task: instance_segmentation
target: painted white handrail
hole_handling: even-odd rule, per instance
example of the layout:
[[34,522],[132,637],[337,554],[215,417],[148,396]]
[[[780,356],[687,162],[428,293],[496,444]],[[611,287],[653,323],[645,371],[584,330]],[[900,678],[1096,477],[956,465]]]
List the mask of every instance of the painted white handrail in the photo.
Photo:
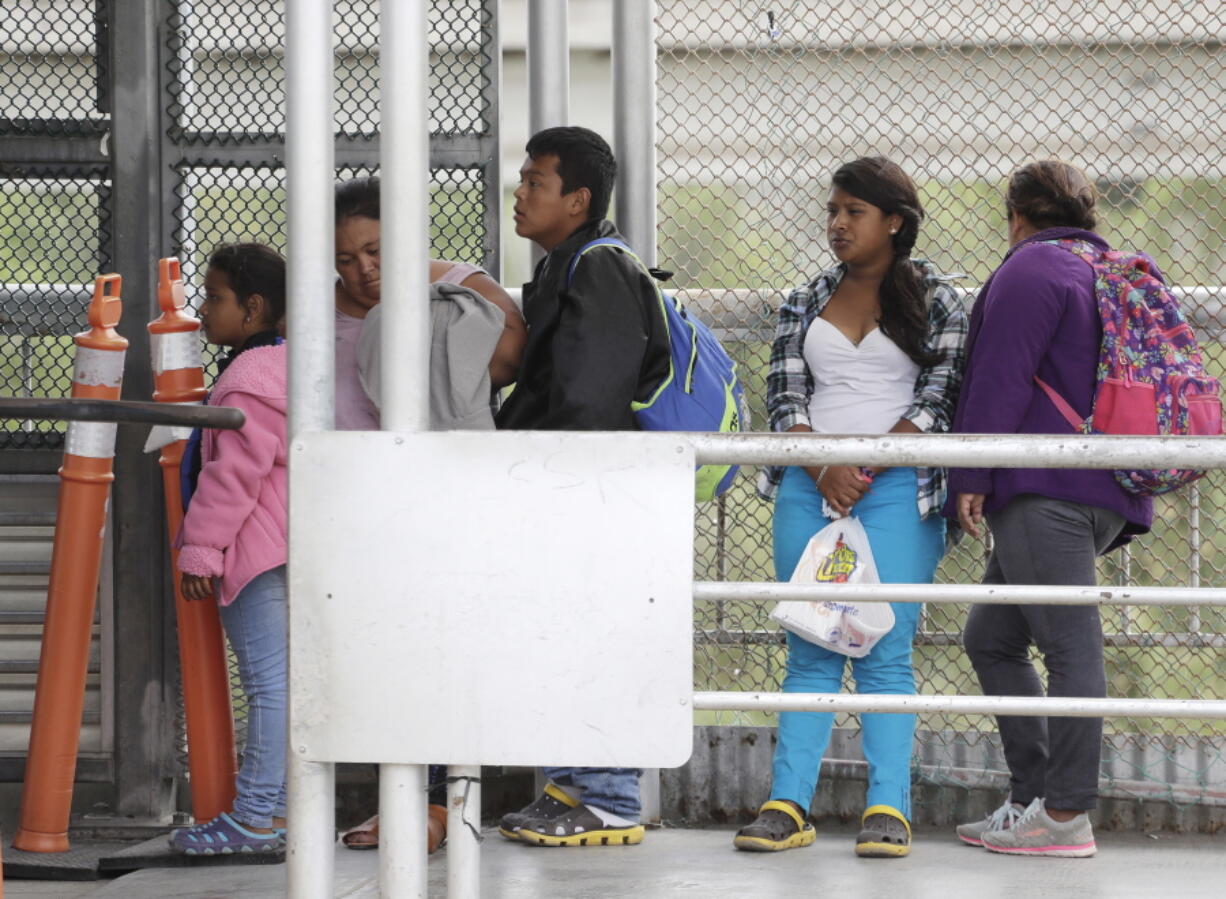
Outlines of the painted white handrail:
[[936,712],[951,714],[1028,715],[1071,717],[1160,717],[1198,719],[1226,719],[1226,700],[1156,699],[1122,699],[1043,697],[850,694],[729,692],[695,692],[693,708],[697,711],[798,711],[903,713]]
[[798,433],[693,434],[689,434],[699,464],[720,463],[782,465],[840,464],[910,466],[1100,469],[1170,468],[1199,469],[1226,468],[1226,438],[1205,437],[912,434],[862,435],[837,435]]
[[1037,605],[1226,606],[1226,588],[1156,587],[1083,587],[1035,585],[871,584],[805,584],[758,582],[708,582],[695,582],[693,595],[696,602],[764,602],[790,600],[858,602],[869,601],[951,604],[963,603]]

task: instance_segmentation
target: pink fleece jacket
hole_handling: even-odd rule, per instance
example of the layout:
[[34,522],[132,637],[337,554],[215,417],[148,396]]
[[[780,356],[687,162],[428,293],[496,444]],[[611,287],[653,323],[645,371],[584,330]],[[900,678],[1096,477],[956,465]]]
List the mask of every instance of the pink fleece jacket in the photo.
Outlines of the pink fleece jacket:
[[283,344],[249,349],[234,359],[217,381],[209,397],[209,404],[236,407],[246,414],[246,423],[239,431],[205,430],[202,443],[202,470],[180,532],[178,567],[184,573],[218,578],[216,595],[221,605],[229,605],[254,577],[287,562],[287,347]]

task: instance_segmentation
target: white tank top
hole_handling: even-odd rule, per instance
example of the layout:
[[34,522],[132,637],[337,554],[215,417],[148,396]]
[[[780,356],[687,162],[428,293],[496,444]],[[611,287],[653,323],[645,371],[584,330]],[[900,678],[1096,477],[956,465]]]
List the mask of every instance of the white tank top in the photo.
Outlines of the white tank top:
[[878,328],[870,332],[856,345],[833,324],[819,317],[813,321],[806,334],[804,345],[804,358],[814,381],[814,389],[808,408],[812,430],[819,433],[872,434],[888,432],[899,420],[912,403],[920,367]]

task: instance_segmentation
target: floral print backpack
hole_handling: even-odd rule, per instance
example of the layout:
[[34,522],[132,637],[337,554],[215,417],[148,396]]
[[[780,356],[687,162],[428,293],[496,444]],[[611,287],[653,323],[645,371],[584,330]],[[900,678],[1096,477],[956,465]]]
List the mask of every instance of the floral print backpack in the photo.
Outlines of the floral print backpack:
[[[1221,383],[1206,372],[1197,341],[1175,298],[1147,257],[1115,250],[1104,251],[1089,242],[1067,239],[1047,241],[1082,258],[1095,271],[1095,292],[1103,330],[1095,393],[1090,418],[1082,419],[1056,391],[1036,376],[1035,380],[1074,429],[1087,434],[1216,436],[1222,434]],[[1153,496],[1174,491],[1205,475],[1202,470],[1115,470],[1115,478],[1126,491],[1137,496]]]

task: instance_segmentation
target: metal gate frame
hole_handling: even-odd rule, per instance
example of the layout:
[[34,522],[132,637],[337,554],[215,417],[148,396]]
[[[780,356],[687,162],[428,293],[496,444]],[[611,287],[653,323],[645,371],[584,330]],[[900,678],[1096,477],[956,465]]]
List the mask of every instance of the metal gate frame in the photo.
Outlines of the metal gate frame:
[[[179,253],[178,216],[184,202],[178,173],[194,166],[284,168],[286,148],[283,133],[232,133],[184,130],[173,117],[172,37],[179,12],[191,0],[152,0],[140,3],[94,0],[96,118],[55,121],[54,126],[0,117],[0,173],[11,177],[52,178],[91,173],[110,181],[102,200],[102,218],[109,219],[110,240],[98,229],[100,266],[124,275],[125,315],[118,329],[130,342],[122,398],[147,401],[153,390],[146,323],[157,313],[155,259]],[[103,657],[114,662],[103,667],[103,728],[114,730],[113,755],[108,759],[81,759],[79,779],[114,783],[113,813],[124,818],[164,820],[173,811],[178,768],[175,741],[177,659],[164,523],[160,511],[161,479],[155,459],[144,456],[140,429],[124,428],[118,434],[111,513],[113,546],[103,574]],[[497,0],[481,0],[483,46],[477,47],[484,76],[481,100],[488,115],[482,132],[430,136],[430,168],[470,168],[482,171],[483,264],[497,280],[500,274],[501,169],[498,152],[501,57]],[[335,136],[335,168],[376,168],[380,154],[378,133]],[[0,473],[51,476],[58,469],[62,451],[53,447],[0,453]],[[20,780],[23,763],[0,763],[0,780]],[[81,309],[88,302],[89,290],[82,286]]]

